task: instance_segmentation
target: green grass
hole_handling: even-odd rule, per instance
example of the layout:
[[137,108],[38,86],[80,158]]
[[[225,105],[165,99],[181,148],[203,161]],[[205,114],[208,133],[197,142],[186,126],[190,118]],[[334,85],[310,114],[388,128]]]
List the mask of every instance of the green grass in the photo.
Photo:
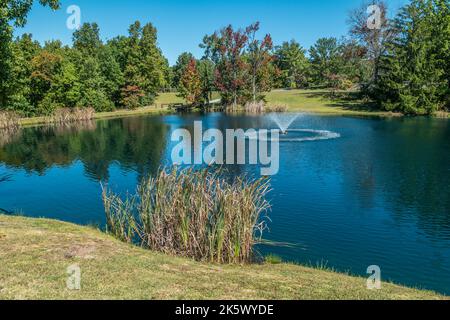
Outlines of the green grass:
[[[8,216],[0,215],[0,299],[442,299],[443,297],[435,293],[406,288],[390,284],[383,284],[382,289],[377,291],[366,290],[366,279],[311,268],[287,264],[234,266],[197,263],[191,260],[151,252],[119,241],[95,229],[51,220]],[[76,263],[82,269],[81,291],[71,291],[66,288],[67,268]]]
[[268,105],[275,105],[279,104],[287,106],[289,111],[296,112],[306,112],[322,114],[341,115],[383,116],[398,116],[401,114],[379,111],[372,109],[371,104],[352,99],[350,95],[344,95],[348,98],[332,98],[330,91],[325,89],[316,89],[314,90],[275,90],[267,94],[266,98]]
[[162,104],[172,104],[185,103],[185,101],[183,98],[176,96],[179,94],[176,92],[170,92],[166,93],[160,93],[156,99],[155,104],[155,105],[159,106]]

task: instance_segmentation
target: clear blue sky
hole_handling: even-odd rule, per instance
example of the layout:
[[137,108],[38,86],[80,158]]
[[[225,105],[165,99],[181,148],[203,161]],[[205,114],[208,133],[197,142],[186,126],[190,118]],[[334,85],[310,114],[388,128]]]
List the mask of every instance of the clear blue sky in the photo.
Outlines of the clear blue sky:
[[[66,10],[69,5],[77,5],[81,8],[82,22],[97,22],[100,26],[102,38],[106,40],[120,34],[127,34],[128,27],[133,21],[152,22],[158,29],[158,40],[161,48],[171,64],[175,62],[179,54],[185,51],[193,52],[198,58],[203,54],[198,45],[205,34],[209,34],[229,24],[239,27],[244,27],[255,21],[261,21],[261,34],[270,33],[276,44],[292,39],[299,41],[303,47],[309,48],[318,38],[332,36],[339,38],[347,33],[347,26],[346,22],[349,11],[361,4],[363,0],[230,0],[226,1],[206,0],[189,1],[183,0],[63,0],[61,9],[55,12],[35,4],[29,15],[28,23],[25,28],[17,30],[16,34],[27,32],[32,33],[35,39],[41,42],[52,39],[61,39],[66,45],[71,43],[72,31],[66,28],[66,21],[68,17]],[[386,0],[391,10],[396,10],[408,0]]]

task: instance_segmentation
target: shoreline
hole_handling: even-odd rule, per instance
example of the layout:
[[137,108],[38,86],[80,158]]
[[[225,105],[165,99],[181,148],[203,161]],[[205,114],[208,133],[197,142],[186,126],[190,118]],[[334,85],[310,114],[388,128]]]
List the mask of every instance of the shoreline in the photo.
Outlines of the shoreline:
[[[91,227],[77,225],[50,219],[40,219],[0,214],[0,249],[2,260],[2,267],[0,271],[0,299],[119,299],[158,300],[162,299],[177,300],[219,299],[234,300],[242,299],[335,300],[349,299],[354,300],[388,300],[392,299],[423,300],[448,299],[447,297],[431,291],[409,288],[389,283],[382,283],[382,290],[368,290],[366,286],[367,279],[326,270],[285,263],[276,264],[226,265],[209,264],[150,251],[121,242],[104,233]],[[78,291],[70,291],[65,286],[67,275],[67,267],[75,264],[80,266],[82,274],[82,289]]]
[[[352,100],[348,101],[338,98],[334,99],[328,98],[329,90],[323,89],[306,90],[302,89],[289,90],[281,89],[272,91],[266,94],[267,105],[283,105],[287,107],[287,112],[299,112],[325,116],[349,116],[366,117],[391,118],[408,117],[408,116],[397,112],[393,112],[376,110],[360,110],[362,102]],[[161,93],[158,97],[154,105],[131,110],[120,109],[115,111],[95,113],[93,120],[118,118],[131,116],[155,114],[156,115],[172,114],[175,112],[165,107],[157,107],[174,103],[181,103],[179,98],[176,93]],[[48,117],[32,117],[30,118],[21,118],[19,121],[20,126],[24,127],[38,125],[49,124]],[[428,117],[440,119],[450,119],[450,112],[441,111],[432,116],[418,116],[421,117]]]

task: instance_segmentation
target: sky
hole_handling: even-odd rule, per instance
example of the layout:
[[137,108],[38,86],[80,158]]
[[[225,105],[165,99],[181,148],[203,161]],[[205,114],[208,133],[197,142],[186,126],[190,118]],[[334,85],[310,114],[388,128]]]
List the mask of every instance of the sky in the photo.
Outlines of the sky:
[[[174,64],[180,53],[187,51],[199,58],[203,55],[199,45],[204,36],[231,24],[235,27],[244,27],[256,21],[261,23],[260,34],[261,38],[267,33],[271,34],[276,45],[295,38],[304,48],[309,48],[318,38],[331,36],[339,38],[346,35],[348,31],[347,18],[350,11],[360,6],[363,0],[232,0],[225,1],[207,0],[188,1],[184,0],[62,0],[61,9],[55,12],[35,2],[29,15],[27,26],[16,30],[16,36],[25,33],[32,33],[34,38],[42,43],[47,40],[58,39],[65,44],[71,44],[73,31],[66,28],[66,22],[70,15],[66,11],[69,6],[76,5],[81,9],[81,22],[98,22],[102,39],[107,40],[119,35],[126,35],[129,25],[138,19],[144,23],[151,22],[158,30],[158,44],[171,64]],[[397,11],[408,0],[387,0],[390,10]]]

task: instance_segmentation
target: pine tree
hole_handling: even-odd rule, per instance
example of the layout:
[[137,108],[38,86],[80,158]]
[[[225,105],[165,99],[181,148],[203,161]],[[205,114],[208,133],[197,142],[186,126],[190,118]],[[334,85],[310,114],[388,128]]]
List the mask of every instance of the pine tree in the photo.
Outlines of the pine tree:
[[[382,57],[380,68],[380,79],[377,92],[380,104],[387,110],[398,111],[408,114],[431,114],[443,108],[445,104],[445,98],[449,91],[448,73],[443,59],[447,53],[441,52],[440,48],[448,46],[448,40],[442,34],[442,29],[448,28],[448,4],[443,6],[440,0],[413,0],[411,4],[403,8],[396,19],[395,26],[399,32],[397,37],[389,43],[387,54]],[[447,28],[443,24],[447,23]]]

